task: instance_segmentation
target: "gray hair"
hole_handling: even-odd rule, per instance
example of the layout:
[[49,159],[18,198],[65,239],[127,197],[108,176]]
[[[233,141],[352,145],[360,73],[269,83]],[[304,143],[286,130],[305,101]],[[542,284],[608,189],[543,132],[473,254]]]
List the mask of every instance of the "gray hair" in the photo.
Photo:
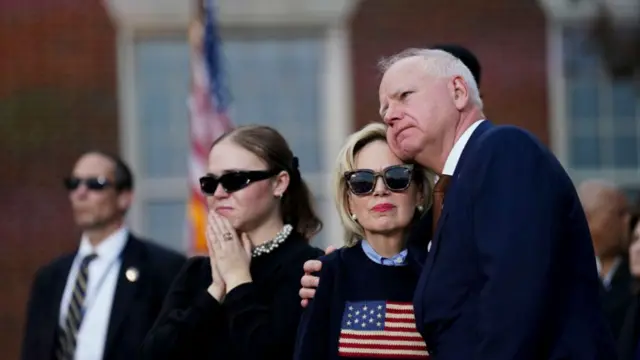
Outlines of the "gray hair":
[[404,59],[414,57],[418,57],[422,59],[424,63],[424,69],[430,76],[448,78],[456,76],[462,77],[468,86],[470,100],[482,110],[483,104],[477,83],[468,67],[459,59],[446,51],[434,49],[409,48],[391,56],[383,59],[378,63],[378,67],[383,74],[396,63]]

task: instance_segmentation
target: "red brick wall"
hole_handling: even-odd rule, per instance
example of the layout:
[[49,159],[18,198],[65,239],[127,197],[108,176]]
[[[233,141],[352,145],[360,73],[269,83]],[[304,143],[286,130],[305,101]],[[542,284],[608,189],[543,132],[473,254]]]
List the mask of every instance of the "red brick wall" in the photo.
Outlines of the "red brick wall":
[[496,0],[490,1],[456,0],[439,1],[431,0],[363,0],[352,20],[352,46],[353,54],[355,114],[357,127],[378,119],[377,110],[379,106],[377,95],[379,78],[375,65],[381,57],[390,55],[407,47],[425,47],[435,43],[454,42],[468,47],[480,58],[483,68],[481,89],[487,117],[497,123],[515,124],[531,130],[547,143],[549,139],[548,121],[545,17],[535,0]]
[[0,348],[3,352],[2,359],[18,359],[27,296],[32,277],[37,268],[76,245],[79,235],[74,229],[65,193],[61,185],[61,178],[67,173],[80,152],[89,148],[101,148],[110,151],[117,151],[117,123],[115,45],[114,31],[106,13],[99,1],[75,0],[46,1],[42,0],[12,0],[0,2],[0,110],[0,215],[0,336]]

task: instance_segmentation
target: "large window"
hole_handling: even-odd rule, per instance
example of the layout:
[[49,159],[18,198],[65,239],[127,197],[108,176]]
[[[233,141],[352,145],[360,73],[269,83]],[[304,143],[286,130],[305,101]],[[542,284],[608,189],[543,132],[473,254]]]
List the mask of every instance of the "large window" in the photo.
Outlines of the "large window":
[[[321,119],[323,62],[325,51],[323,33],[293,31],[297,36],[288,36],[284,33],[256,30],[225,34],[224,49],[225,65],[232,97],[231,118],[236,125],[260,123],[272,126],[282,132],[299,158],[302,172],[316,196],[316,204],[323,217],[333,210],[326,193],[327,169],[323,149],[326,143]],[[189,48],[183,37],[143,37],[134,41],[135,115],[132,119],[138,123],[133,147],[130,151],[137,160],[138,192],[138,208],[134,215],[144,234],[163,244],[179,250],[185,250],[183,231],[187,190],[187,162],[189,145],[186,101],[189,88]],[[320,247],[327,242],[322,232],[315,241]]]
[[555,144],[561,158],[576,182],[593,177],[610,179],[630,188],[640,185],[640,78],[619,80],[611,78],[605,70],[600,55],[589,40],[588,30],[583,25],[565,24],[554,28],[551,52],[551,61],[552,75],[550,79],[552,102],[555,112],[554,120]]

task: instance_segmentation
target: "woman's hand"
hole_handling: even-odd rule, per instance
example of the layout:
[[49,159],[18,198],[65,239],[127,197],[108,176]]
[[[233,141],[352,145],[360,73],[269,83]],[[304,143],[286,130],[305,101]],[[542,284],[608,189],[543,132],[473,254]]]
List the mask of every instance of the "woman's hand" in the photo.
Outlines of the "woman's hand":
[[250,274],[251,250],[251,243],[247,235],[243,234],[239,239],[237,232],[231,225],[227,219],[211,211],[209,218],[209,226],[213,234],[212,246],[216,264],[223,282],[226,286],[226,294],[234,288],[244,283],[253,281]]
[[215,234],[213,231],[211,224],[211,220],[208,220],[206,232],[206,237],[209,256],[210,260],[212,280],[212,284],[209,286],[208,291],[218,302],[222,302],[223,299],[226,294],[226,285],[224,282],[217,265],[214,249],[213,243],[215,240]]

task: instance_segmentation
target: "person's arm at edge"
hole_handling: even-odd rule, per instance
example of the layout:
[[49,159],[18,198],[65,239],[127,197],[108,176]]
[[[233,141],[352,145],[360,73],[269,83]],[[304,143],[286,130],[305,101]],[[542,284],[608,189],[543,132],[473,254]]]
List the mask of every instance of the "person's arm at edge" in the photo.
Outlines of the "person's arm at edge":
[[[318,259],[313,259],[305,262],[303,266],[305,273],[301,279],[301,283],[302,287],[299,292],[301,299],[301,307],[306,308],[310,300],[314,298],[320,279],[319,275],[322,269],[322,262]],[[329,255],[337,249],[333,245],[329,245],[325,251],[325,255]]]

